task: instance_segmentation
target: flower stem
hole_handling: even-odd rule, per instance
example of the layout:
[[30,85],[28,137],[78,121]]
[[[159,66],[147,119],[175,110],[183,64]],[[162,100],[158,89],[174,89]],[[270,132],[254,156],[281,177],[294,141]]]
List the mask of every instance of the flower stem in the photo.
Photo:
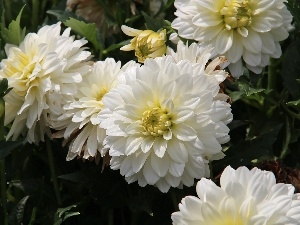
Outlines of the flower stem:
[[39,15],[40,1],[38,0],[32,0],[32,16],[31,21],[32,29],[35,30],[37,29],[39,20],[39,17],[40,13]]
[[11,0],[5,0],[4,3],[5,12],[6,16],[6,20],[10,22],[12,21],[12,17],[11,6]]
[[113,225],[114,223],[114,213],[113,209],[109,209],[108,212],[108,225]]
[[49,163],[51,174],[51,176],[55,192],[58,205],[61,206],[62,204],[61,197],[60,195],[58,183],[55,169],[54,165],[54,161],[52,149],[50,141],[48,137],[46,137],[46,145],[48,156]]
[[213,182],[214,181],[214,177],[213,170],[212,161],[209,161],[209,166],[210,174],[210,178]]
[[171,190],[171,196],[174,208],[175,211],[178,211],[179,210],[177,196],[176,198],[176,194],[172,188]]
[[272,58],[270,60],[270,65],[268,67],[268,89],[272,90],[276,90],[277,74],[277,68],[275,64],[276,64],[276,60]]
[[[2,224],[7,225],[8,223],[8,217],[7,206],[6,187],[6,173],[5,162],[5,158],[4,158],[0,160],[0,167],[1,191],[1,199],[4,217],[4,223]],[[5,103],[2,97],[0,99],[1,116],[0,117],[0,141],[3,141],[4,139],[4,128],[5,110]]]
[[4,216],[4,220],[3,224],[6,225],[8,224],[8,219],[7,206],[6,189],[6,185],[5,168],[5,159],[1,159],[3,160],[0,160],[0,164],[1,178],[1,199],[3,211]]

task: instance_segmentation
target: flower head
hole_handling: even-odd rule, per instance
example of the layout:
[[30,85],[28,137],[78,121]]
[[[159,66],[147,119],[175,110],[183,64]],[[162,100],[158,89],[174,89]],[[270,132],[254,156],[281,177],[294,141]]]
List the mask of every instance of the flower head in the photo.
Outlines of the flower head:
[[[63,136],[66,142],[70,142],[68,155],[67,156],[67,160],[71,160],[77,156],[85,159],[98,158],[98,156],[105,156],[106,150],[103,145],[103,141],[106,136],[106,131],[102,128],[99,127],[100,120],[97,115],[102,109],[104,105],[102,100],[104,96],[120,82],[122,82],[122,78],[121,73],[124,73],[133,66],[137,66],[139,65],[132,61],[121,67],[121,62],[115,62],[113,58],[108,58],[104,61],[97,61],[92,67],[91,71],[84,76],[82,82],[77,85],[78,92],[74,97],[74,101],[70,102],[63,106],[63,114],[50,124],[52,128],[58,130],[63,130]],[[60,131],[56,137],[59,137]]]
[[177,10],[175,14],[177,17],[172,23],[172,27],[178,30],[178,33],[181,37],[198,41],[204,45],[210,44],[215,47],[215,54],[224,55],[230,62],[229,68],[234,76],[239,76],[243,73],[241,57],[245,61],[247,68],[256,73],[260,73],[263,67],[269,64],[269,57],[278,58],[281,54],[281,48],[279,42],[287,38],[289,34],[288,33],[293,27],[291,26],[292,16],[284,4],[284,0],[222,0],[218,1],[204,0],[187,1],[179,0],[175,0],[175,6]]
[[190,225],[194,224],[201,225],[256,225],[261,224],[268,225],[281,224],[298,225],[300,220],[300,194],[294,194],[294,188],[291,184],[276,183],[275,177],[273,173],[255,168],[249,171],[246,167],[241,167],[235,170],[228,166],[221,175],[221,187],[216,186],[213,182],[207,179],[203,178],[198,182],[196,188],[198,197],[190,196],[184,197],[179,205],[179,211],[172,214],[173,225]]
[[127,74],[125,84],[119,85],[104,97],[103,101],[107,108],[102,110],[99,115],[103,120],[99,125],[107,130],[107,137],[104,142],[109,148],[109,153],[112,157],[111,162],[111,169],[120,169],[121,173],[129,183],[137,181],[141,187],[148,184],[157,186],[163,192],[167,192],[171,186],[178,187],[183,185],[190,186],[194,184],[194,178],[198,179],[209,174],[207,165],[209,160],[219,159],[223,157],[221,145],[229,140],[227,124],[231,121],[232,116],[229,104],[222,100],[215,100],[219,90],[219,82],[212,77],[206,76],[201,64],[193,64],[186,60],[175,61],[172,56],[164,56],[164,57],[146,60],[144,65],[131,71]]
[[212,46],[208,46],[204,47],[198,44],[194,43],[190,44],[192,45],[185,44],[181,41],[180,40],[177,44],[177,50],[176,52],[172,49],[168,47],[167,52],[166,54],[172,56],[177,63],[181,60],[188,60],[192,63],[194,64],[198,64],[203,67],[205,74],[209,76],[215,77],[220,83],[224,81],[228,75],[228,73],[220,69],[225,67],[228,65],[227,61],[228,60],[223,57],[216,57],[212,54],[213,50]]
[[90,56],[90,52],[84,50],[82,47],[86,42],[85,40],[74,40],[74,37],[70,36],[70,28],[66,29],[61,36],[60,31],[60,23],[49,26],[45,26],[36,33],[28,33],[22,43],[18,46],[6,45],[7,59],[3,59],[1,63],[0,78],[8,78],[9,87],[14,88],[5,97],[6,106],[5,125],[13,121],[12,127],[6,137],[15,139],[22,133],[27,134],[26,139],[29,143],[37,143],[44,138],[45,133],[51,131],[47,127],[48,114],[57,115],[61,113],[62,103],[67,99],[71,99],[76,92],[76,83],[81,82],[83,74],[89,70],[89,66],[84,62]]
[[134,37],[130,42],[130,44],[126,45],[121,48],[121,50],[125,51],[129,51],[133,50],[135,51],[135,55],[138,59],[139,62],[144,62],[146,58],[153,58],[161,56],[166,53],[166,30],[162,30],[158,32],[155,32],[151,30],[140,30],[134,29],[124,25],[122,25],[121,29],[126,35]]

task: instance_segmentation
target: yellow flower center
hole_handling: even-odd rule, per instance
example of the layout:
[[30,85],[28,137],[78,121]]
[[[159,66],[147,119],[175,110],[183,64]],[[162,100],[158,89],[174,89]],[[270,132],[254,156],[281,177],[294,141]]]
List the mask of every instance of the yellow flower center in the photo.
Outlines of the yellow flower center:
[[225,216],[227,217],[223,218],[215,224],[213,225],[245,225],[245,223],[240,217],[236,218],[232,218],[232,216],[227,216],[229,217]]
[[94,93],[94,97],[97,101],[101,101],[104,95],[108,92],[107,88],[103,87],[99,89],[94,83],[92,87]]
[[12,77],[18,80],[18,85],[15,87],[13,87],[15,92],[20,96],[25,96],[29,85],[30,86],[38,86],[37,81],[39,78],[36,77],[36,72],[34,75],[33,72],[36,66],[36,61],[32,60],[30,56],[25,54],[19,49],[15,48],[14,50],[13,48],[10,58],[2,60],[4,65],[2,69],[2,70],[5,75],[5,77]]
[[150,49],[151,49],[151,46],[149,46],[146,44],[144,45],[139,46],[139,47],[136,49],[135,54],[138,58],[141,61],[139,62],[144,62],[147,57],[148,59],[148,55],[152,53]]
[[154,107],[154,108],[147,110],[143,113],[142,122],[142,124],[141,124],[144,128],[146,132],[154,136],[159,136],[163,135],[164,132],[170,128],[172,124],[170,115],[168,114],[167,110],[163,110],[159,107]]
[[226,29],[231,30],[229,29],[233,29],[241,27],[246,27],[250,25],[251,23],[251,9],[249,8],[249,4],[248,0],[227,0],[224,7],[222,8],[220,12],[223,16],[225,24]]

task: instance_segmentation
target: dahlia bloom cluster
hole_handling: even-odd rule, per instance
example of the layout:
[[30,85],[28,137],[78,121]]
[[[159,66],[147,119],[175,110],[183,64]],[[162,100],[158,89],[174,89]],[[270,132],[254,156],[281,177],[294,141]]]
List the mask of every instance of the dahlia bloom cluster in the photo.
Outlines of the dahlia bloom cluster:
[[38,144],[47,135],[57,138],[64,138],[63,144],[68,146],[67,160],[80,158],[99,161],[100,157],[109,155],[111,168],[119,171],[129,183],[137,181],[141,187],[148,184],[157,186],[162,192],[167,192],[170,187],[192,186],[195,180],[209,175],[208,162],[225,157],[221,145],[229,141],[229,130],[227,125],[232,119],[231,109],[226,95],[219,93],[219,84],[224,81],[228,74],[219,66],[224,64],[225,59],[217,57],[211,61],[213,48],[209,46],[203,49],[196,44],[189,46],[179,42],[176,52],[170,49],[166,56],[165,32],[141,31],[122,26],[127,33],[137,35],[129,45],[124,47],[144,50],[153,53],[141,55],[144,65],[131,61],[124,65],[111,58],[96,62],[88,61],[91,53],[84,48],[85,40],[74,40],[69,28],[60,35],[60,23],[50,26],[45,26],[36,33],[27,34],[20,46],[6,46],[8,58],[2,61],[1,77],[6,78],[13,89],[6,97],[6,124],[13,123],[7,138],[17,139],[22,132],[26,137],[25,141]]
[[67,102],[73,100],[73,95],[77,93],[77,88],[76,84],[82,82],[82,76],[89,70],[89,66],[85,61],[90,57],[91,53],[82,47],[87,41],[82,39],[80,40],[75,40],[74,36],[70,36],[70,28],[68,28],[60,35],[61,23],[43,27],[36,33],[29,33],[19,46],[7,44],[5,48],[7,59],[3,59],[1,63],[0,77],[8,80],[9,87],[13,88],[4,98],[6,104],[5,125],[13,122],[10,130],[7,136],[8,140],[11,136],[14,141],[22,132],[26,137],[26,141],[30,143],[37,143],[44,140],[44,134],[50,135],[50,131],[48,121],[48,117],[54,117],[63,113],[62,107]]
[[295,189],[291,184],[276,183],[275,177],[273,173],[267,171],[263,171],[257,168],[250,170],[245,167],[241,167],[235,170],[228,166],[223,172],[220,179],[220,188],[210,180],[203,178],[197,183],[196,189],[198,197],[190,196],[184,197],[179,205],[179,211],[172,214],[173,225],[233,225],[258,225],[262,224],[267,225],[281,224],[296,225],[300,225],[300,194],[294,194]]
[[292,15],[286,8],[284,0],[221,0],[217,1],[205,0],[175,0],[174,4],[177,9],[175,13],[176,18],[172,23],[172,27],[177,30],[180,37],[197,41],[204,46],[211,45],[215,47],[215,54],[225,56],[230,62],[229,68],[233,76],[238,77],[243,74],[243,66],[242,62],[245,62],[246,67],[250,70],[256,73],[261,73],[263,68],[269,64],[270,57],[275,58],[279,58],[282,54],[279,42],[284,40],[289,36],[288,32],[293,29],[292,23]]

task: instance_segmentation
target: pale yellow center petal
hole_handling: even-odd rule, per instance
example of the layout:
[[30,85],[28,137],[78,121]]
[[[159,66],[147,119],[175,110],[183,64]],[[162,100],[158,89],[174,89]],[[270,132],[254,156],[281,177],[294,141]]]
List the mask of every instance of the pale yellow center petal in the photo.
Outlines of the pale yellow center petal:
[[36,61],[33,60],[29,55],[25,54],[21,51],[19,49],[15,48],[16,49],[13,49],[11,54],[9,58],[2,61],[4,66],[3,66],[2,70],[4,74],[4,77],[16,79],[13,87],[15,92],[20,96],[25,96],[27,92],[28,87],[31,86],[35,86],[38,78],[36,77],[37,73],[33,74],[33,72],[36,66]]
[[220,12],[223,16],[225,26],[228,30],[237,28],[242,27],[246,27],[250,25],[251,23],[251,17],[252,13],[250,8],[249,5],[249,1],[247,0],[230,0],[225,2],[225,6],[220,10]]
[[153,136],[160,136],[171,127],[172,123],[171,118],[167,111],[168,110],[164,110],[159,107],[154,107],[145,111],[144,111],[141,124],[144,128],[146,132],[147,133]]
[[229,216],[226,216],[222,217],[222,219],[213,225],[244,225],[247,223],[245,222],[240,218],[232,218],[234,217],[227,215]]

